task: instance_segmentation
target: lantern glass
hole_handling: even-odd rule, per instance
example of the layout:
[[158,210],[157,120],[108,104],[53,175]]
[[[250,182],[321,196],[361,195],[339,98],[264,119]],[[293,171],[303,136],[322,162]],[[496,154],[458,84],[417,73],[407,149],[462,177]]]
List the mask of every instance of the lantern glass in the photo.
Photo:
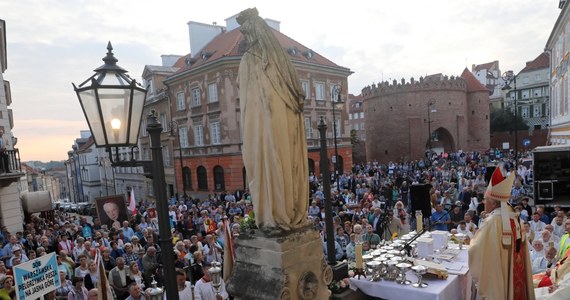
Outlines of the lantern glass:
[[139,132],[146,95],[146,91],[126,74],[125,70],[116,65],[116,60],[111,52],[112,47],[109,43],[107,56],[103,59],[106,64],[96,69],[95,74],[75,89],[97,147],[109,147],[132,146],[137,144]]

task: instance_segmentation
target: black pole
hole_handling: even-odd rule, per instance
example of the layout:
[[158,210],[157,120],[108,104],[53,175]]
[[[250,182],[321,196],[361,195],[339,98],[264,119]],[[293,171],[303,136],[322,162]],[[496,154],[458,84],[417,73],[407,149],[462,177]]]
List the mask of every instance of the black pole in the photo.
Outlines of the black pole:
[[183,192],[184,197],[187,197],[186,188],[186,184],[184,176],[184,168],[182,151],[181,140],[180,138],[179,127],[177,123],[177,135],[179,150],[180,165],[181,171],[181,178],[182,182]]
[[431,107],[432,103],[430,101],[428,104],[428,145],[429,149],[428,149],[430,152],[430,156],[431,154],[432,147],[431,126]]
[[[339,176],[338,157],[337,136],[337,129],[335,112],[335,108],[336,104],[334,100],[332,101],[333,115],[333,130],[334,146],[335,152],[334,171],[334,178],[336,185],[338,195],[339,193],[340,195],[339,180]],[[340,90],[337,91],[339,99],[340,101]]]
[[318,125],[318,129],[320,133],[320,167],[323,179],[324,200],[325,206],[325,217],[327,252],[328,265],[336,265],[334,231],[333,225],[330,182],[330,175],[327,148],[326,132],[327,126],[322,116]]
[[514,148],[515,159],[514,166],[517,167],[518,153],[518,120],[517,95],[516,78],[516,74],[514,74],[513,80],[514,86],[514,90],[515,96],[514,100],[515,114],[515,120],[514,124],[515,128],[515,150]]
[[153,185],[159,225],[159,242],[162,253],[163,274],[166,293],[166,299],[178,300],[179,299],[175,273],[173,245],[170,227],[168,205],[166,197],[166,186],[161,142],[160,135],[163,129],[161,124],[157,120],[155,115],[149,115],[147,123],[147,131],[150,135],[152,156],[152,167]]

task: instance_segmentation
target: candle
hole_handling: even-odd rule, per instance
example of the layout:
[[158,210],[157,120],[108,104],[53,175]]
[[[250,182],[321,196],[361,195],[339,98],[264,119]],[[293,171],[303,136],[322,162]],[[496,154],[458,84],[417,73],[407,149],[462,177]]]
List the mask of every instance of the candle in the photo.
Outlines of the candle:
[[416,216],[417,226],[416,230],[418,233],[422,231],[423,229],[423,215],[421,210],[417,210],[419,211],[416,211]]
[[355,252],[356,266],[354,266],[358,269],[363,269],[363,265],[362,250],[362,243],[357,243],[355,246]]

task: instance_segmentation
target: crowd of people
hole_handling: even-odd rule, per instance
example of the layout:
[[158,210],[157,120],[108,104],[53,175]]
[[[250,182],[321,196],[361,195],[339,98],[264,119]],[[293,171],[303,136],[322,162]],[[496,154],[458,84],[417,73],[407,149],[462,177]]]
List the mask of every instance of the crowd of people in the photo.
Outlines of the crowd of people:
[[[430,154],[420,161],[382,164],[375,162],[355,165],[336,180],[331,189],[336,260],[355,259],[355,242],[362,242],[364,251],[374,249],[384,241],[395,238],[415,229],[416,216],[412,209],[411,197],[413,186],[419,184],[430,184],[429,195],[432,211],[425,223],[433,229],[465,234],[467,244],[482,225],[486,217],[483,201],[486,185],[485,175],[494,158],[475,152],[458,152],[442,155]],[[19,232],[12,233],[2,228],[0,235],[3,245],[0,255],[0,299],[15,299],[13,267],[48,253],[56,253],[62,285],[45,299],[89,299],[100,292],[97,259],[99,254],[114,298],[119,299],[147,299],[145,292],[155,279],[159,286],[163,284],[161,257],[162,250],[158,242],[158,225],[152,204],[143,199],[137,206],[137,212],[122,222],[122,226],[102,224],[97,216],[92,217],[73,215],[57,210],[53,220],[36,216]],[[202,199],[185,196],[170,199],[170,213],[178,288],[180,299],[225,299],[230,298],[223,284],[220,296],[213,293],[209,271],[213,261],[222,262],[226,231],[234,238],[239,236],[245,218],[253,218],[253,205],[248,191],[238,190],[210,195]],[[509,202],[513,205],[523,221],[529,244],[533,273],[551,273],[566,255],[570,242],[567,234],[570,229],[570,219],[560,207],[548,214],[542,207],[530,207],[530,196],[525,188],[532,179],[531,171],[519,163],[515,182]],[[322,177],[311,174],[309,180],[310,189],[308,214],[314,228],[322,234],[323,250],[326,254],[326,232]],[[502,159],[503,166],[508,170],[515,170],[512,160]]]

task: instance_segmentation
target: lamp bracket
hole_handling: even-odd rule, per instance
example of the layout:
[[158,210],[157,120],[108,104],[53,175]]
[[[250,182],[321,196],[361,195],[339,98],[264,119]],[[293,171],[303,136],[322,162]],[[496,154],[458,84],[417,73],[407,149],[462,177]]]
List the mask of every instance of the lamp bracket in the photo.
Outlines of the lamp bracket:
[[118,147],[115,147],[115,158],[113,158],[113,152],[110,146],[105,150],[109,153],[109,157],[112,167],[143,167],[144,175],[146,177],[152,179],[152,160],[134,160],[134,150],[139,148],[136,145],[130,148],[131,154],[131,160],[122,160],[119,156],[119,151]]

